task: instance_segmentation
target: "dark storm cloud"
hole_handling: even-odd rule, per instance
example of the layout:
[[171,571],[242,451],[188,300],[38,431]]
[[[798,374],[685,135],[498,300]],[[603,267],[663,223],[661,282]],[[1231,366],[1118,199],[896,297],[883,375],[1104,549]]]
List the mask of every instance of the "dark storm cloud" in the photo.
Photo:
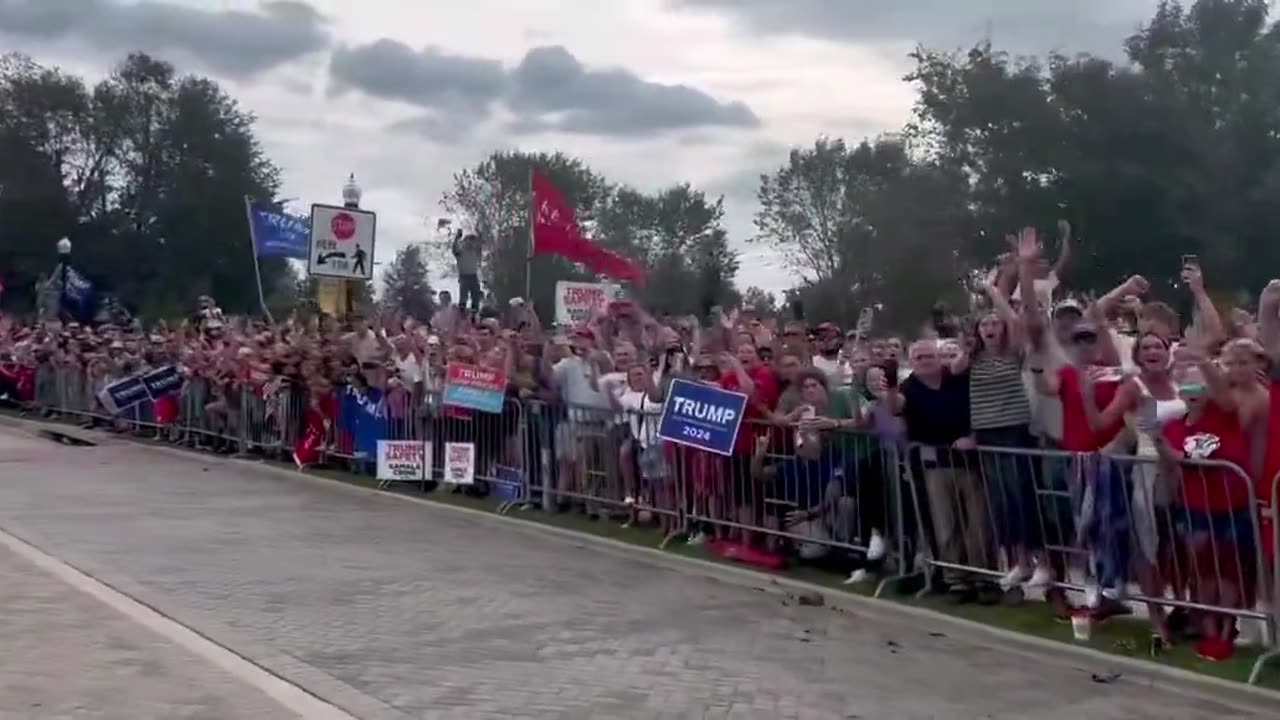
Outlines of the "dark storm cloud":
[[480,110],[503,94],[506,83],[506,71],[498,61],[447,54],[434,48],[417,51],[397,41],[383,39],[371,44],[350,48],[339,48],[333,53],[329,73],[339,89],[356,89],[375,97],[398,100],[425,107],[455,109],[469,107]]
[[684,85],[668,85],[650,82],[625,69],[593,70],[587,68],[563,47],[550,46],[532,49],[513,71],[509,105],[518,114],[543,118],[554,117],[553,123],[562,131],[589,134],[622,135],[707,126],[755,127],[760,119],[742,102],[723,103],[700,90]]
[[1015,53],[1042,55],[1053,50],[1072,52],[1084,51],[1118,57],[1123,39],[1152,14],[1157,0],[940,0],[667,0],[673,8],[712,10],[735,18],[763,34],[793,34],[863,43],[923,44],[932,48],[947,50],[969,46],[989,35],[996,46]]
[[329,43],[325,19],[307,4],[290,0],[264,1],[256,12],[203,10],[161,2],[124,3],[113,0],[0,0],[0,33],[39,39],[73,38],[105,51],[121,53],[137,50],[186,53],[213,70],[235,77],[248,76],[326,47]]
[[[382,40],[371,45],[339,49],[334,55],[330,73],[339,88],[354,88],[377,97],[400,100],[432,110],[468,108],[475,114],[485,113],[500,100],[515,116],[508,129],[523,133],[552,131],[617,136],[710,126],[756,127],[760,119],[742,102],[722,102],[691,86],[654,83],[624,69],[590,69],[560,45],[531,49],[517,66],[509,70],[494,60],[450,55],[430,47],[418,52],[396,41]],[[425,122],[424,129],[437,127],[432,121]]]

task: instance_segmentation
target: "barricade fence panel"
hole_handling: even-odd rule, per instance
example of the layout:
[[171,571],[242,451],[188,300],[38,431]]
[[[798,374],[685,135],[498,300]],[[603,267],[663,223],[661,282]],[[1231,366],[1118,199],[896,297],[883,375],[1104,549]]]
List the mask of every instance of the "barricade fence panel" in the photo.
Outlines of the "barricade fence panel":
[[883,582],[921,574],[924,591],[968,593],[980,588],[1072,591],[1092,606],[1133,602],[1159,623],[1176,609],[1195,612],[1208,626],[1216,618],[1258,621],[1273,644],[1280,621],[1280,561],[1274,552],[1280,533],[1272,515],[1280,504],[1280,476],[1257,486],[1239,466],[1213,461],[1164,462],[1157,458],[998,447],[940,448],[908,443],[897,436],[845,430],[808,430],[756,420],[744,420],[731,452],[722,455],[658,437],[660,403],[649,413],[559,404],[509,393],[498,413],[444,404],[442,394],[414,386],[310,386],[281,377],[253,382],[190,375],[174,395],[145,400],[113,415],[104,405],[101,391],[112,379],[90,368],[47,365],[36,372],[35,408],[82,422],[211,450],[290,458],[302,466],[329,462],[363,474],[376,474],[378,440],[422,441],[426,455],[422,489],[497,497],[507,506],[576,513],[657,527],[665,537],[709,544],[726,557],[769,566],[804,562]]

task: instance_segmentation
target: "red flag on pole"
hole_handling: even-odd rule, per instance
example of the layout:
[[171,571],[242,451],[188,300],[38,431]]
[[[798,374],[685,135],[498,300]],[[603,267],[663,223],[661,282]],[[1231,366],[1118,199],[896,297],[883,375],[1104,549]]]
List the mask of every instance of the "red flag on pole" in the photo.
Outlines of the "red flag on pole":
[[545,175],[534,169],[531,180],[533,211],[532,254],[554,254],[584,265],[593,272],[613,278],[632,281],[638,285],[644,285],[645,277],[643,269],[632,260],[599,246],[584,236],[576,221],[572,207],[565,197]]

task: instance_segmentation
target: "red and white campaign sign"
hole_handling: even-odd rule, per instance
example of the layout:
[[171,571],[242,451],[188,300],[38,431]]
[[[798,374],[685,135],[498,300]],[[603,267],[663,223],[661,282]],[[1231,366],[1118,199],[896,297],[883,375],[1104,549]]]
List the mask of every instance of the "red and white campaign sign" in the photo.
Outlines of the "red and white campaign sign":
[[382,486],[395,482],[422,481],[427,479],[428,465],[431,455],[430,444],[421,441],[377,440],[377,478]]
[[376,231],[376,214],[361,209],[319,204],[313,204],[311,210],[311,230],[308,260],[308,271],[310,275],[348,279],[372,279],[374,264],[374,246]]
[[624,294],[620,285],[607,283],[589,283],[566,281],[559,281],[556,285],[555,303],[556,323],[562,325],[579,325],[586,321],[594,308],[606,306],[610,303],[624,298]]
[[473,485],[475,481],[475,446],[471,443],[452,443],[446,443],[445,456],[444,483],[459,485]]
[[506,372],[502,370],[455,362],[447,365],[443,404],[469,408],[490,413],[500,413],[503,408],[507,383]]

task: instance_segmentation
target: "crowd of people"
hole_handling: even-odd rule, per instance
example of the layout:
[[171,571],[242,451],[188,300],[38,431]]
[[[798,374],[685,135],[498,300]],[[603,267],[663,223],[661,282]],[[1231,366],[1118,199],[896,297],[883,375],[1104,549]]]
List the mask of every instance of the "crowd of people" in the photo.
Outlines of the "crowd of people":
[[[163,438],[226,452],[269,446],[285,449],[301,467],[340,460],[367,472],[377,439],[435,439],[426,490],[483,493],[517,486],[520,502],[648,526],[740,561],[769,566],[811,562],[847,574],[851,584],[924,571],[932,591],[958,602],[995,603],[1042,592],[1050,610],[1066,620],[1085,612],[1096,622],[1134,609],[1134,596],[1147,603],[1155,643],[1195,642],[1198,654],[1214,660],[1229,658],[1244,629],[1238,618],[1270,601],[1270,503],[1280,464],[1280,279],[1264,288],[1255,312],[1220,313],[1206,291],[1199,263],[1186,257],[1180,284],[1193,308],[1186,324],[1168,304],[1151,300],[1149,283],[1138,275],[1089,303],[1054,298],[1069,266],[1069,228],[1060,225],[1061,254],[1051,268],[1033,229],[1016,235],[981,289],[986,298],[963,318],[940,308],[912,334],[881,333],[870,309],[850,328],[766,316],[749,309],[712,308],[707,317],[657,317],[630,300],[602,303],[579,325],[545,324],[526,302],[481,303],[471,259],[460,291],[471,303],[461,308],[443,291],[433,318],[409,318],[386,312],[268,322],[224,315],[209,297],[182,323],[95,327],[0,318],[0,397],[33,412],[72,415],[87,423],[149,428]],[[658,437],[658,417],[675,378],[746,394],[745,419],[729,456],[677,445]],[[499,369],[508,381],[503,412],[486,413],[441,402],[451,362]],[[100,392],[114,381],[170,364],[187,380],[181,392],[112,417]],[[441,473],[445,442],[474,443],[476,485],[452,486]],[[1195,605],[1242,612],[1197,611]]]

